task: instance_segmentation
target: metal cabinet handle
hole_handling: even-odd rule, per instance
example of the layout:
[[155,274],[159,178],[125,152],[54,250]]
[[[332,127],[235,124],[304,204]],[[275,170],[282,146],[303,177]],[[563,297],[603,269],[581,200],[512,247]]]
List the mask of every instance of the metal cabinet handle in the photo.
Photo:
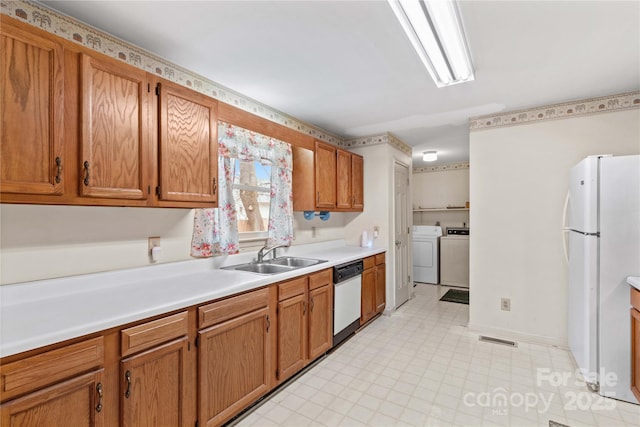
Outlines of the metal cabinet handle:
[[267,325],[266,328],[267,332],[269,332],[270,326],[270,319],[268,314],[266,317],[266,321]]
[[102,403],[103,397],[103,390],[101,382],[96,385],[96,389],[98,397],[98,403],[95,408],[97,412],[101,412],[103,407]]
[[61,182],[62,166],[62,161],[60,157],[56,157],[55,160],[57,172],[55,177],[55,181],[56,183],[60,183]]
[[131,379],[131,374],[129,370],[128,369],[125,373],[125,379],[127,383],[127,388],[124,395],[126,399],[130,397]]
[[216,195],[217,189],[217,184],[215,176],[213,179],[213,195]]
[[316,203],[319,204],[320,200],[320,193],[318,190],[317,195],[317,199]]
[[84,161],[83,166],[85,170],[85,175],[84,182],[83,180],[85,186],[88,186],[90,181],[90,165],[88,161]]
[[307,314],[306,313],[306,303],[307,302],[303,301],[303,315]]

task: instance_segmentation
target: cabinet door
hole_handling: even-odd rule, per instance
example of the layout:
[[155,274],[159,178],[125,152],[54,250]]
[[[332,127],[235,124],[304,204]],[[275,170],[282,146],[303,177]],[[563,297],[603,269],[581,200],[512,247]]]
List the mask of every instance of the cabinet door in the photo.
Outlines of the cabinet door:
[[63,170],[65,159],[63,159],[63,49],[60,45],[48,39],[15,27],[3,20],[0,32],[0,125],[0,188],[3,193],[17,193],[41,195],[59,195],[63,193]]
[[206,426],[220,425],[267,392],[269,383],[270,347],[270,331],[269,308],[262,308],[199,332],[199,425]]
[[289,377],[297,372],[304,367],[306,359],[305,351],[307,335],[307,299],[306,294],[303,294],[287,299],[278,303],[278,340],[277,379],[280,381]]
[[316,208],[321,209],[335,208],[336,204],[336,148],[327,144],[316,142],[315,151],[315,178],[316,200]]
[[332,345],[333,333],[333,310],[333,286],[329,284],[309,291],[309,313],[308,320],[309,324],[308,349],[308,359],[312,360],[321,355],[330,349]]
[[215,208],[217,201],[217,102],[213,99],[188,89],[169,82],[163,82],[157,86],[159,97],[159,200],[203,203]]
[[363,165],[363,157],[353,154],[351,156],[351,173],[352,209],[358,211],[362,211],[364,207],[364,188]]
[[186,373],[186,358],[188,339],[185,337],[154,348],[134,356],[124,359],[121,363],[121,403],[122,427],[137,426],[183,426],[187,424],[184,418],[186,403],[184,397]]
[[362,276],[361,309],[361,313],[360,324],[362,325],[372,318],[376,314],[375,295],[376,268],[370,268],[363,271]]
[[147,184],[148,171],[148,123],[147,102],[148,85],[145,72],[109,58],[100,58],[82,55],[81,89],[81,121],[80,154],[81,158],[80,195],[87,197],[94,197],[124,199],[145,199],[148,194]]
[[84,427],[94,426],[99,427],[103,425],[103,399],[105,391],[102,385],[102,370],[85,374],[14,400],[8,402],[0,406],[1,417],[0,425],[4,426],[25,427],[66,427],[70,426]]
[[343,209],[350,209],[352,206],[352,169],[351,154],[346,151],[338,149],[336,153],[337,183],[336,208]]
[[640,401],[640,311],[633,308],[630,310],[631,316],[631,331],[632,365],[631,389],[636,398]]
[[386,267],[384,263],[380,265],[376,266],[375,295],[376,312],[381,313],[384,311],[386,303]]

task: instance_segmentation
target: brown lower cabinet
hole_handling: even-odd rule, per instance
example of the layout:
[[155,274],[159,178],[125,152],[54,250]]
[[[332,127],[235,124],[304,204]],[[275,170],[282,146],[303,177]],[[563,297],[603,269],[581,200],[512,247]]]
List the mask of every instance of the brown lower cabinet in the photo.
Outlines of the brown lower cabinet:
[[332,347],[333,303],[332,269],[322,271],[230,297],[104,331],[99,333],[0,359],[0,425],[19,427],[52,426],[195,426],[217,426],[226,422]]
[[307,276],[278,284],[278,341],[276,378],[278,382],[282,382],[299,371],[310,362],[330,349],[332,345],[333,329],[332,309],[333,301],[332,270],[329,269]]
[[364,269],[362,275],[361,300],[361,311],[360,324],[363,325],[369,321],[378,314],[383,312],[386,305],[386,276],[385,253],[376,255],[363,259]]
[[636,398],[640,401],[640,291],[634,288],[631,288],[631,302],[632,308],[630,309],[631,325],[631,341],[632,363],[632,368],[631,389]]

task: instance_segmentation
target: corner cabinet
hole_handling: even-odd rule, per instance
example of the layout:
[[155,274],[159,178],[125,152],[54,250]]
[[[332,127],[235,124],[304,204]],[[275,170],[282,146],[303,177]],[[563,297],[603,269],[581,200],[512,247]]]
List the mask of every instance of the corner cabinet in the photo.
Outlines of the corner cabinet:
[[213,99],[168,81],[157,82],[156,92],[158,96],[159,140],[158,144],[159,188],[157,192],[160,206],[166,201],[204,203],[209,207],[217,207],[217,102]]
[[61,44],[41,34],[31,32],[24,28],[15,26],[3,16],[0,28],[0,117],[2,125],[0,129],[0,170],[1,192],[6,193],[36,195],[61,195],[64,191],[63,171],[67,166],[64,150],[63,118],[64,74],[63,49]]

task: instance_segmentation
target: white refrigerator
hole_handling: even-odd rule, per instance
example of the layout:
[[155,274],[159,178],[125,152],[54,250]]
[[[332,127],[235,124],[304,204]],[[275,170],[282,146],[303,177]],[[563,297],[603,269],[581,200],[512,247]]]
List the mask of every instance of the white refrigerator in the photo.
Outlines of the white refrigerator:
[[568,336],[570,349],[580,370],[592,389],[597,390],[601,395],[639,404],[630,389],[631,372],[630,287],[626,282],[626,276],[640,276],[640,155],[628,156],[590,156],[571,169],[566,230],[568,235],[569,282],[568,299]]

